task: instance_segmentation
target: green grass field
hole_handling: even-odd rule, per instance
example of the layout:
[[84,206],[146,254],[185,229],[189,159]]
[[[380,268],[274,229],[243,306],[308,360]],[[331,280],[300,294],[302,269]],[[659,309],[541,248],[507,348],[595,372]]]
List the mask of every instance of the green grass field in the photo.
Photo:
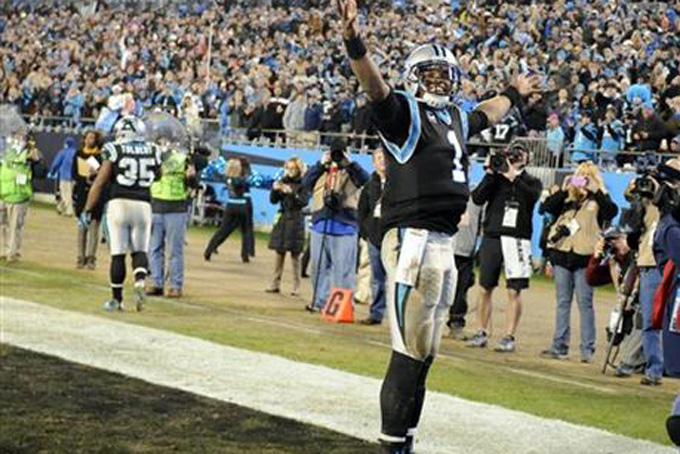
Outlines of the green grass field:
[[[56,217],[51,207],[35,204],[28,215],[24,262],[0,269],[1,294],[67,309],[171,331],[245,349],[266,352],[305,362],[318,364],[373,377],[382,377],[389,355],[389,340],[386,328],[327,324],[301,310],[306,300],[267,295],[263,292],[272,266],[272,258],[261,235],[258,241],[258,255],[253,263],[244,267],[238,260],[237,238],[229,239],[211,263],[207,264],[201,258],[202,249],[213,230],[205,228],[191,229],[188,237],[186,297],[178,301],[153,298],[144,313],[105,314],[101,309],[102,302],[109,297],[105,246],[99,252],[99,269],[95,272],[75,270],[75,220]],[[678,382],[668,379],[662,388],[641,388],[635,379],[622,380],[601,374],[602,340],[597,364],[583,365],[574,360],[567,362],[551,362],[539,358],[537,353],[549,340],[552,328],[552,286],[549,280],[535,279],[526,298],[520,349],[516,355],[503,356],[488,350],[480,351],[467,349],[460,343],[445,339],[429,380],[429,389],[542,416],[600,428],[613,432],[667,444],[664,423],[673,397],[678,389]],[[598,292],[598,319],[613,304],[611,292]]]

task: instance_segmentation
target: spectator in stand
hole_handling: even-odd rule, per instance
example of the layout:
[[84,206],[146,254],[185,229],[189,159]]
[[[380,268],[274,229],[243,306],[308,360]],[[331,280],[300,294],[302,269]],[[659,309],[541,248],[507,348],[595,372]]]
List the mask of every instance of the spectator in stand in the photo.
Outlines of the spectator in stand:
[[546,198],[541,205],[541,210],[556,218],[548,234],[547,249],[548,257],[554,267],[554,274],[556,293],[556,319],[555,334],[551,346],[542,352],[543,357],[555,359],[567,359],[570,346],[570,317],[572,300],[575,291],[580,313],[581,333],[580,354],[581,362],[590,363],[595,351],[596,339],[595,316],[593,306],[593,288],[587,283],[585,271],[589,261],[595,250],[593,238],[597,237],[602,229],[614,218],[619,210],[606,192],[600,173],[596,165],[591,162],[585,162],[580,164],[573,175],[565,179],[560,190]]
[[548,118],[548,127],[546,133],[546,145],[550,159],[549,167],[561,167],[563,163],[563,154],[565,139],[565,135],[560,124],[560,119],[557,113],[551,113]]
[[305,130],[305,113],[307,109],[307,98],[303,87],[297,87],[291,101],[286,108],[283,119],[283,125],[288,134],[294,138],[296,137],[295,132]]
[[660,150],[661,141],[666,135],[666,129],[664,124],[655,112],[652,105],[649,103],[643,106],[642,111],[642,115],[633,129],[633,138],[637,145],[637,149],[644,152],[656,152]]
[[306,108],[304,115],[304,131],[320,131],[324,112],[323,104],[320,93],[317,91],[312,91],[309,98],[309,103]]
[[[263,130],[279,130],[283,129],[283,119],[284,113],[288,104],[288,100],[282,97],[282,91],[280,86],[276,86],[274,90],[274,97],[270,98],[265,107],[262,117],[261,125]],[[264,135],[272,142],[276,140],[277,138],[273,132],[265,132]]]
[[600,145],[600,163],[603,170],[614,170],[619,166],[618,161],[619,161],[618,152],[623,149],[624,137],[624,132],[623,123],[617,119],[617,108],[613,103],[609,103],[606,108],[605,118],[601,121],[598,134]]
[[73,206],[73,188],[74,184],[72,170],[72,165],[76,151],[76,140],[72,137],[67,137],[64,142],[64,146],[57,154],[50,167],[49,173],[50,177],[56,179],[58,183],[59,195],[59,201],[56,207],[58,214],[69,217],[72,217],[74,213]]
[[669,108],[669,115],[667,120],[665,123],[665,127],[669,138],[675,137],[680,135],[680,86],[673,86],[665,94],[666,98],[666,102]]
[[[83,135],[80,146],[76,155],[72,162],[72,174],[75,182],[73,191],[74,211],[77,219],[79,218],[85,206],[90,189],[103,160],[101,154],[103,142],[101,134],[95,130],[88,130]],[[107,197],[101,197],[91,213],[91,221],[86,229],[82,224],[78,223],[77,241],[78,245],[76,268],[80,269],[85,268],[92,270],[96,269],[97,248],[99,241],[99,229],[104,207]]]
[[526,128],[530,132],[532,131],[541,132],[545,131],[548,114],[548,108],[541,92],[536,92],[530,96],[524,110],[523,114]]
[[276,255],[274,274],[271,283],[265,292],[272,293],[279,293],[286,252],[291,254],[293,282],[291,296],[299,296],[301,275],[299,258],[304,248],[305,238],[304,216],[302,210],[307,204],[308,195],[302,184],[302,179],[306,170],[305,166],[301,159],[295,157],[287,160],[284,166],[284,175],[282,179],[274,182],[270,195],[270,202],[274,204],[280,203],[278,218],[270,236],[269,249],[275,251]]
[[575,128],[575,132],[570,159],[572,163],[577,164],[588,161],[597,162],[596,151],[598,147],[597,139],[598,133],[597,129],[592,121],[591,112],[588,110],[582,110],[580,119]]

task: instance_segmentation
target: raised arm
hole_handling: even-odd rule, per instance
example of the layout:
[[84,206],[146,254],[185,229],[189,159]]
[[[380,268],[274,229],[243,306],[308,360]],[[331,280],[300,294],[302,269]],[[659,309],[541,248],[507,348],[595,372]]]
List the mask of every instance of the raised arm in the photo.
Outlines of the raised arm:
[[520,75],[514,78],[510,85],[499,95],[481,103],[475,108],[475,111],[481,111],[485,113],[488,119],[489,125],[493,125],[504,118],[513,106],[520,103],[521,99],[539,90],[540,77],[535,75]]
[[360,31],[356,22],[357,14],[357,9],[356,0],[337,0],[338,8],[341,17],[342,25],[342,34],[350,61],[350,65],[361,86],[371,101],[378,102],[386,99],[390,92],[390,87],[384,80],[377,65],[370,57],[360,35]]

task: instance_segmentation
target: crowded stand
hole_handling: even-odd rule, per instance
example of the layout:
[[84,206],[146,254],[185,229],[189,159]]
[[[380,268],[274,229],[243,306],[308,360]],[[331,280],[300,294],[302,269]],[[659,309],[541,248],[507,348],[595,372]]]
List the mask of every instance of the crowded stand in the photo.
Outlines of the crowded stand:
[[[352,78],[338,38],[332,32],[333,17],[325,13],[328,1],[192,2],[191,6],[171,3],[162,11],[142,2],[134,10],[122,8],[120,2],[99,2],[89,9],[65,2],[15,2],[1,21],[0,103],[12,103],[30,118],[64,117],[73,126],[101,116],[104,109],[116,110],[126,94],[134,98],[136,114],[159,108],[171,112],[199,132],[202,119],[218,122],[222,135],[239,133],[247,140],[266,138],[266,130],[373,133],[365,98]],[[622,151],[680,153],[680,23],[678,1],[656,4],[625,2],[560,2],[530,5],[525,2],[382,2],[361,9],[369,34],[368,41],[382,71],[393,86],[401,85],[401,56],[414,45],[435,40],[448,45],[457,56],[463,76],[458,101],[468,111],[495,94],[516,71],[532,71],[543,76],[543,89],[504,121],[475,138],[482,143],[507,143],[513,135],[543,138],[553,163],[581,162],[599,155],[606,168],[616,168],[635,160]]]

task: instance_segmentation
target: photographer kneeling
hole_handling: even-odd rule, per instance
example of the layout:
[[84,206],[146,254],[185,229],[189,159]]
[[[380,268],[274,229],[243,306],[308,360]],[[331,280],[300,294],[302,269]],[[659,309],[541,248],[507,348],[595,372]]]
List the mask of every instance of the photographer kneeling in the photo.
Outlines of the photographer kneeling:
[[554,275],[556,291],[556,325],[552,346],[541,353],[542,356],[555,359],[567,359],[570,341],[570,316],[572,299],[575,290],[581,318],[581,342],[580,347],[581,361],[586,363],[590,362],[595,351],[596,330],[593,303],[593,289],[586,280],[586,268],[595,250],[594,240],[605,225],[616,216],[618,209],[606,192],[598,169],[591,161],[579,164],[574,175],[566,178],[561,189],[546,199],[542,205],[542,209],[556,218],[548,236],[547,254],[554,267]]
[[513,352],[516,347],[515,335],[521,316],[521,291],[529,287],[529,279],[532,271],[531,256],[532,215],[542,190],[542,183],[536,178],[524,171],[528,160],[528,152],[521,143],[515,142],[501,152],[496,152],[489,156],[486,175],[472,193],[472,201],[478,205],[486,204],[483,226],[483,234],[479,252],[481,293],[478,311],[479,330],[467,344],[471,347],[485,347],[488,342],[488,334],[491,328],[492,298],[494,288],[498,286],[502,266],[504,265],[508,295],[507,319],[505,336],[501,338],[495,350],[499,352]]
[[[590,259],[586,272],[586,279],[589,285],[596,287],[613,284],[617,295],[617,304],[613,313],[614,317],[607,329],[608,337],[612,346],[619,346],[619,353],[613,356],[620,359],[616,369],[616,376],[623,377],[630,376],[639,367],[644,366],[644,359],[640,342],[640,323],[636,321],[639,315],[639,302],[640,270],[637,266],[638,254],[636,250],[631,248],[632,244],[636,239],[636,234],[627,234],[622,227],[611,227],[604,232],[602,238],[596,243],[594,255]],[[611,364],[611,359],[607,357],[607,364]],[[633,330],[637,324],[637,331]]]
[[305,307],[310,312],[320,310],[324,305],[333,286],[354,290],[356,281],[357,227],[357,212],[359,197],[359,188],[368,181],[369,175],[358,163],[350,161],[343,141],[337,140],[331,144],[331,150],[323,154],[321,161],[311,167],[302,180],[302,185],[312,193],[311,210],[312,215],[311,248],[311,261],[314,286],[313,301]]

